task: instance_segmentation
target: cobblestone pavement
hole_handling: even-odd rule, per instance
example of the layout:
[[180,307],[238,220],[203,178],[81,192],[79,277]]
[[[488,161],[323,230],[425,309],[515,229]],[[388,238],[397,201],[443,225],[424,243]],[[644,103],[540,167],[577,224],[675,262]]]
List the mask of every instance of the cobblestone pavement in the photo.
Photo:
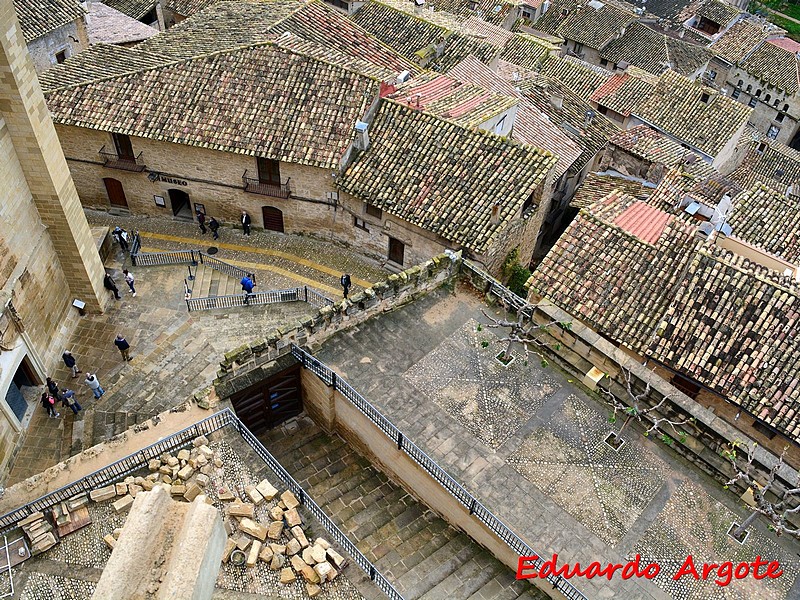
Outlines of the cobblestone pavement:
[[[49,419],[39,405],[34,407],[24,444],[16,456],[6,485],[11,485],[45,469],[78,452],[185,401],[190,395],[211,385],[223,354],[250,340],[263,338],[277,326],[297,319],[316,309],[303,302],[227,310],[187,312],[183,296],[183,279],[187,274],[185,266],[143,267],[132,269],[136,279],[137,297],[128,293],[120,269],[130,266],[129,257],[116,248],[106,267],[114,276],[122,296],[104,315],[83,317],[69,344],[82,370],[96,372],[107,393],[97,401],[83,382],[84,374],[73,380],[65,366],[60,363],[51,376],[64,388],[74,389],[84,410],[76,416],[62,408],[60,419]],[[349,250],[304,237],[254,231],[248,243],[248,251],[220,247],[219,257],[279,268],[292,276],[266,270],[260,286],[295,287],[305,280],[328,296],[341,297],[328,291],[338,285],[339,268],[349,270],[355,287],[385,278],[386,271]],[[113,224],[163,236],[153,239],[153,246],[176,248],[180,244],[197,247],[202,236],[195,226],[164,219],[124,219],[91,212],[89,222]],[[125,364],[112,341],[121,332],[131,344],[133,360]],[[223,241],[240,233],[227,229],[222,233]]]
[[[15,592],[14,598],[21,600],[90,600],[111,553],[103,537],[124,526],[126,516],[116,513],[112,506],[113,499],[100,503],[90,503],[88,507],[92,522],[87,526],[62,538],[58,544],[44,553],[30,559],[13,569]],[[224,468],[216,470],[205,492],[220,511],[224,503],[219,501],[216,490],[225,486],[241,499],[245,498],[244,486],[256,484],[265,477],[279,489],[283,489],[277,475],[234,433],[228,431],[212,434],[210,447],[223,460]],[[229,562],[221,564],[213,598],[220,600],[235,598],[240,600],[274,598],[308,599],[308,594],[301,578],[290,584],[280,584],[279,572],[270,570],[266,563],[259,561],[255,567],[236,566]],[[351,564],[333,582],[323,585],[319,600],[372,600],[382,597],[381,593],[357,566]],[[333,543],[329,533],[312,517],[301,508],[306,534],[311,540],[322,537]],[[259,505],[256,510],[256,520],[269,523],[268,510],[275,501]],[[8,592],[10,588],[7,578],[0,578],[0,593]],[[276,542],[284,544],[289,540],[285,536]],[[144,468],[140,475],[146,475],[150,472]],[[334,545],[340,553],[345,554],[341,548]]]
[[261,436],[270,451],[365,555],[392,583],[404,598],[431,600],[491,600],[495,599],[544,600],[548,595],[527,582],[517,581],[514,572],[494,558],[464,533],[460,533],[384,475],[340,438],[326,435],[307,416],[298,420],[299,427],[277,428]]
[[[662,562],[662,573],[652,582],[645,579],[576,579],[572,582],[591,598],[649,599],[660,598],[712,599],[799,598],[797,543],[771,535],[759,521],[744,548],[738,548],[725,537],[730,522],[747,514],[715,481],[702,476],[665,446],[630,428],[621,451],[616,453],[602,441],[611,429],[606,409],[554,366],[541,367],[538,361],[527,364],[521,350],[507,369],[494,359],[505,346],[496,341],[501,331],[477,325],[489,322],[480,310],[486,306],[468,289],[459,285],[456,295],[441,289],[411,304],[332,337],[316,355],[334,368],[416,443],[545,557],[558,552],[560,564],[593,561],[623,563],[639,552],[645,560]],[[724,589],[712,582],[675,581],[670,580],[690,552],[698,563],[742,559],[753,561],[757,555],[781,562],[785,575],[773,581],[735,580]]]

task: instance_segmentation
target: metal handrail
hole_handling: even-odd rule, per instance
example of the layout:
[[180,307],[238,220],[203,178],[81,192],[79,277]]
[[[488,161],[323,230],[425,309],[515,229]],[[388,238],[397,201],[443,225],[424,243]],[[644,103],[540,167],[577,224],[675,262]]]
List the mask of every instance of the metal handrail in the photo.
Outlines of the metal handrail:
[[284,183],[275,184],[262,182],[259,178],[246,177],[248,172],[246,169],[242,177],[244,191],[282,198],[289,198],[291,192],[289,186],[290,178]]
[[36,512],[48,510],[80,493],[84,493],[122,479],[129,474],[146,469],[149,461],[165,453],[189,446],[196,437],[207,435],[231,426],[252,449],[271,469],[284,484],[322,525],[330,535],[383,592],[392,600],[404,600],[401,595],[381,572],[368,560],[291,475],[267,450],[250,430],[236,416],[230,408],[226,408],[179,431],[82,478],[45,495],[0,517],[1,536],[16,528],[16,523]]
[[146,168],[142,160],[142,152],[134,156],[121,156],[116,152],[107,151],[104,144],[98,152],[103,160],[103,165],[109,167],[132,171],[142,171]]
[[[338,391],[375,425],[404,452],[421,467],[462,505],[469,509],[469,513],[490,529],[499,539],[520,556],[542,556],[536,552],[502,521],[490,511],[421,449],[404,435],[394,424],[327,365],[292,342],[291,353],[302,363],[303,367],[311,371],[327,385]],[[569,600],[588,600],[586,596],[569,582],[560,577],[549,575],[545,578]],[[531,563],[538,569],[543,565],[542,559],[538,558]]]
[[250,277],[255,286],[256,282],[255,273],[247,271],[201,251],[198,251],[200,262],[201,263],[235,278]]

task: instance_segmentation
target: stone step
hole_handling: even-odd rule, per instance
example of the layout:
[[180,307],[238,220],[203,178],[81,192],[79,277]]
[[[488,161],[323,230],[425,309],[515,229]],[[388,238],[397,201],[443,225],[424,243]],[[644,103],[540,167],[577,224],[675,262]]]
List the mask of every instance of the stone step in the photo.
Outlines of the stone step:
[[457,536],[449,541],[423,560],[415,567],[400,577],[398,582],[404,589],[402,593],[406,599],[411,600],[421,598],[429,591],[456,571],[466,562],[483,550],[467,536],[462,534]]
[[498,563],[491,556],[485,553],[478,553],[470,560],[462,564],[458,569],[442,580],[422,596],[423,600],[447,600],[451,598],[467,598],[480,589],[497,574],[493,567]]

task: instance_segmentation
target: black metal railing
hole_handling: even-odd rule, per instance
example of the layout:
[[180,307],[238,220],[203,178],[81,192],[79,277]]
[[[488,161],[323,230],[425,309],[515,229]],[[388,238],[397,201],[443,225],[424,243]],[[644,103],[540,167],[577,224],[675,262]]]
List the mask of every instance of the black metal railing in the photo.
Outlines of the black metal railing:
[[108,151],[104,145],[99,151],[104,166],[111,168],[137,172],[142,172],[146,167],[142,158],[142,152],[135,156],[128,156],[120,155],[116,152]]
[[[465,507],[477,519],[486,526],[502,541],[519,556],[542,556],[536,552],[422,450],[405,436],[392,422],[355,390],[333,370],[297,345],[291,344],[291,353],[309,370],[319,377],[326,385],[334,387],[389,438],[404,452]],[[570,600],[587,600],[586,596],[565,579],[548,575],[548,582]],[[544,564],[540,557],[530,563],[538,569]]]
[[264,195],[287,199],[290,195],[289,183],[291,178],[287,179],[286,183],[275,184],[262,182],[259,178],[253,178],[247,177],[247,169],[242,176],[244,191]]
[[154,266],[163,265],[190,264],[194,265],[198,264],[199,254],[196,250],[176,250],[174,251],[152,252],[144,252],[138,251],[135,253],[131,252],[131,261],[134,266]]
[[314,501],[301,486],[237,417],[230,408],[226,408],[184,429],[119,460],[80,479],[45,495],[0,517],[0,536],[16,528],[18,522],[36,512],[52,509],[55,505],[68,500],[78,494],[85,493],[121,480],[129,475],[147,469],[149,461],[162,455],[189,446],[196,437],[213,433],[226,428],[234,429],[250,447],[270,468],[288,489],[293,492],[300,502],[320,523],[331,537],[391,600],[403,600],[402,596],[386,578],[358,549]]
[[141,249],[141,238],[138,231],[133,231],[131,235],[130,256],[131,254],[133,265],[137,264],[133,260],[134,257],[137,256]]
[[485,293],[491,295],[500,300],[503,305],[515,312],[523,310],[533,315],[533,306],[503,285],[484,271],[478,268],[475,264],[465,258],[462,262],[463,267],[482,280],[486,283]]
[[254,284],[256,283],[255,273],[247,271],[200,251],[198,251],[200,263],[211,268],[226,274],[236,279],[240,279],[246,276],[250,277]]
[[189,311],[206,310],[262,305],[300,301],[304,301],[316,306],[332,305],[333,301],[304,286],[300,287],[277,290],[264,290],[248,294],[244,293],[220,296],[212,296],[195,298],[190,296],[185,299]]

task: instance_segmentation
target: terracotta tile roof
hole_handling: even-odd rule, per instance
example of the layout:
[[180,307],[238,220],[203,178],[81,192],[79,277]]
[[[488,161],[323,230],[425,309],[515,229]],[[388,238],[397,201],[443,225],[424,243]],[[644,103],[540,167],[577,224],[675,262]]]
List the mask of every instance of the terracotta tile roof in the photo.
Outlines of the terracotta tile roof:
[[721,94],[714,89],[704,87],[672,71],[667,71],[662,76],[652,95],[638,106],[634,112],[637,117],[685,143],[694,147],[712,157],[716,156],[733,137],[738,134],[749,118],[753,110]]
[[387,79],[402,71],[420,72],[419,68],[370,35],[336,10],[317,0],[304,3],[293,0],[278,0],[270,2],[221,2],[197,14],[138,46],[139,49],[181,58],[204,55],[214,52],[273,41],[284,47],[336,64],[369,76]]
[[482,87],[457,80],[453,78],[435,73],[427,73],[410,80],[386,97],[415,110],[421,110],[443,119],[449,120],[466,127],[475,127],[508,110],[518,104],[519,100],[512,96],[494,94]]
[[552,53],[560,51],[560,46],[538,37],[523,33],[518,33],[505,44],[500,55],[500,59],[527,69],[538,69],[544,59]]
[[684,75],[692,75],[706,64],[712,56],[711,52],[706,48],[664,35],[640,23],[636,22],[627,27],[624,35],[611,41],[601,52],[601,58],[614,63],[624,62],[641,68],[651,73],[660,74],[669,68]]
[[[341,189],[402,219],[479,253],[484,252],[495,237],[511,219],[519,216],[525,202],[553,168],[557,159],[548,153],[484,132],[467,129],[425,113],[413,110],[384,98],[369,129],[371,144],[367,151],[357,157],[337,183]],[[491,221],[492,206],[497,202],[500,208],[499,219],[494,225]]]
[[697,253],[688,272],[681,279],[675,299],[659,328],[659,335],[648,351],[648,355],[716,391],[728,399],[795,440],[800,440],[800,380],[796,375],[800,369],[800,336],[796,335],[800,310],[800,289],[788,279],[719,248],[712,247]]
[[[590,105],[565,86],[556,80],[541,75],[535,78],[528,78],[518,83],[524,97],[543,113],[582,149],[581,155],[571,169],[581,170],[606,144],[609,138],[620,129],[604,116],[595,112]],[[554,103],[555,96],[561,99],[561,107]],[[587,119],[587,113],[593,115],[591,119]]]
[[588,174],[576,191],[570,203],[573,208],[588,208],[596,202],[603,200],[613,192],[618,192],[617,197],[628,196],[637,200],[646,201],[653,192],[653,187],[646,187],[640,181],[632,180],[608,174],[593,172]]
[[18,18],[25,42],[29,43],[64,25],[83,18],[85,12],[78,0],[14,0],[13,5]]
[[542,74],[560,82],[580,97],[586,100],[600,86],[607,81],[611,74],[603,69],[569,57],[551,56],[546,57],[538,70]]
[[661,211],[651,213],[651,217],[665,223],[662,234],[651,244],[614,224],[616,218],[640,202],[619,192],[612,192],[607,198],[582,210],[534,272],[530,281],[532,289],[599,332],[638,351],[647,348],[664,311],[673,297],[671,291],[691,257],[698,242],[690,225]]
[[469,82],[491,91],[520,99],[510,137],[519,142],[546,150],[557,156],[558,160],[554,172],[554,180],[558,178],[572,166],[581,156],[582,149],[574,142],[544,114],[511,85],[501,78],[488,67],[473,57],[469,57],[448,71],[448,75],[460,81]]
[[474,37],[479,38],[493,45],[500,47],[504,47],[509,41],[515,37],[515,34],[501,27],[494,25],[474,16],[469,16],[463,23],[464,32]]
[[92,81],[105,79],[156,67],[170,62],[170,58],[148,52],[143,52],[138,49],[106,44],[96,44],[69,58],[63,63],[52,67],[38,76],[43,91],[47,92],[58,88],[72,86]]
[[798,90],[798,59],[795,53],[787,50],[768,41],[763,43],[741,63],[741,67],[764,83],[780,89],[789,94],[795,94]]
[[104,0],[104,4],[105,4],[133,18],[138,20],[142,18],[155,8],[156,0]]
[[159,34],[158,30],[128,16],[100,2],[91,2],[86,28],[90,44],[106,43],[111,44],[123,44],[139,42]]
[[613,224],[647,243],[652,244],[656,243],[663,233],[672,215],[642,201],[636,201],[614,219]]
[[703,17],[719,25],[723,28],[729,24],[740,15],[742,11],[730,4],[721,0],[707,0],[696,13],[697,17]]
[[639,77],[628,71],[621,73],[616,73],[610,76],[608,80],[594,91],[590,96],[589,100],[607,108],[626,117],[633,113],[643,102],[651,96],[655,88],[655,84],[652,79]]
[[[637,19],[635,14],[619,8],[611,4],[596,1],[573,7],[567,16],[563,18],[552,33],[569,40],[576,41],[589,48],[601,50],[630,24]],[[540,26],[541,19],[535,26]],[[549,12],[557,7],[552,6]]]
[[636,156],[655,163],[660,163],[669,168],[681,166],[683,171],[695,177],[707,178],[716,174],[715,170],[698,156],[659,132],[645,125],[640,125],[617,133],[609,139],[609,144],[619,147]]
[[769,42],[770,43],[784,49],[795,53],[800,52],[800,42],[786,37],[775,39],[770,39]]
[[780,192],[785,195],[800,196],[800,152],[780,143],[765,138],[758,140],[748,140],[749,148],[739,168],[728,176],[742,182],[742,188],[749,188],[751,183],[760,182]]
[[771,34],[769,26],[759,21],[752,19],[743,19],[734,24],[731,28],[724,32],[720,38],[710,46],[710,50],[721,58],[732,64],[736,64],[740,62]]
[[506,0],[477,0],[477,5],[475,9],[471,8],[476,5],[469,0],[439,0],[435,2],[436,11],[446,11],[453,14],[466,16],[473,15],[488,23],[496,25],[501,25],[505,20],[509,13],[517,6],[518,2]]
[[792,263],[800,265],[800,205],[795,201],[790,200],[783,194],[762,185],[757,184],[750,189],[736,196],[727,220],[732,229],[732,236],[745,241],[772,254]]
[[217,2],[217,0],[167,0],[166,5],[168,9],[175,13],[184,17],[189,17],[211,6]]
[[54,122],[182,144],[192,145],[326,168],[335,168],[353,137],[354,124],[378,94],[379,82],[351,71],[267,44],[197,58],[51,92],[46,97]]
[[412,62],[419,63],[422,58],[431,55],[433,45],[444,40],[444,48],[442,56],[432,61],[430,66],[441,71],[445,71],[468,56],[473,55],[483,62],[490,62],[499,52],[497,47],[484,41],[451,31],[423,19],[424,11],[420,17],[402,11],[382,2],[370,1],[351,17],[354,22],[381,41]]
[[157,36],[138,45],[137,49],[177,58],[186,58],[208,54],[219,51],[252,45],[272,40],[276,35],[270,28],[302,7],[300,0],[280,0],[264,2],[252,2],[227,0],[218,3],[183,21]]

